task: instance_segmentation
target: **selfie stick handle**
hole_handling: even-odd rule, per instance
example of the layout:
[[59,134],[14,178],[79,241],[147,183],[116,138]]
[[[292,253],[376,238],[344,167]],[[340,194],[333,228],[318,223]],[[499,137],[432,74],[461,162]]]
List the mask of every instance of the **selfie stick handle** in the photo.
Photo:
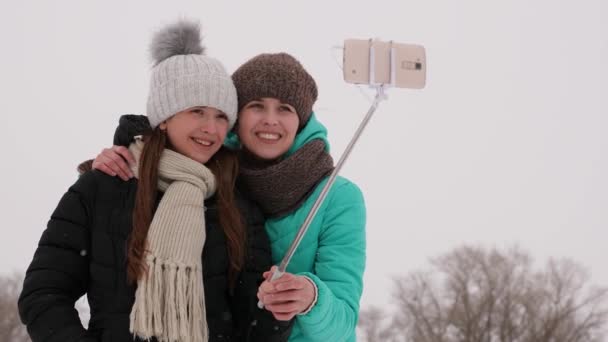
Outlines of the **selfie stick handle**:
[[[279,278],[284,274],[289,263],[304,236],[320,207],[325,199],[339,172],[352,150],[377,108],[380,102],[387,98],[385,92],[387,85],[383,84],[373,84],[374,76],[372,72],[373,68],[370,68],[370,82],[376,90],[376,95],[373,102],[366,115],[360,124],[357,130],[330,175],[319,196],[314,203],[304,222],[299,229],[297,234],[278,267],[277,271],[273,272],[270,282]],[[374,56],[374,50],[370,43],[370,67]],[[258,301],[258,306],[261,310],[264,306],[262,301]],[[391,57],[391,67],[393,67],[393,60]]]

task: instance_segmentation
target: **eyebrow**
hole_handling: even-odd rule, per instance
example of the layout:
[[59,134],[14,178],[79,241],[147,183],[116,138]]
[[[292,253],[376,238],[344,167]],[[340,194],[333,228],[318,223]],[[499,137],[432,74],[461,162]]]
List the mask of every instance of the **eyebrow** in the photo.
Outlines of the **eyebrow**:
[[[286,106],[295,111],[295,107],[292,105],[288,103],[279,102],[278,106]],[[265,103],[263,99],[264,98],[254,98],[247,103],[256,102]],[[272,97],[267,97],[265,98],[275,99],[277,99]]]

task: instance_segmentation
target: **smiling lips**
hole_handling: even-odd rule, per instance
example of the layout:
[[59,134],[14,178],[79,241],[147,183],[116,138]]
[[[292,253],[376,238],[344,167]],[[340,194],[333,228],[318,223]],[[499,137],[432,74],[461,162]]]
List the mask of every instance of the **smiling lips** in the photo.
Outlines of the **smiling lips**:
[[273,142],[278,140],[281,138],[281,134],[277,133],[267,132],[258,132],[257,131],[256,136],[261,139],[259,140]]
[[[270,142],[278,141],[282,136],[278,133],[264,132],[259,132],[255,134],[260,140]],[[211,147],[214,143],[213,141],[197,138],[192,138],[193,141],[199,145],[206,147]]]
[[[272,142],[279,140],[281,137],[281,135],[277,133],[261,132],[259,132],[255,135],[263,141],[267,141]],[[209,147],[213,145],[215,143],[214,142],[202,139],[196,138],[192,138],[193,141],[198,144],[205,147]]]
[[214,143],[214,142],[202,139],[196,138],[192,138],[193,141],[198,144],[205,147],[209,147],[213,145]]

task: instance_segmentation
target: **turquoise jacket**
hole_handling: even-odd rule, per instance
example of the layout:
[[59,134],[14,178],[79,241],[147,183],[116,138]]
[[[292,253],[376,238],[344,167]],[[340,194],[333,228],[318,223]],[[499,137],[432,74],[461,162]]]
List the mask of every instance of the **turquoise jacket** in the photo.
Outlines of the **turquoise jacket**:
[[[366,212],[362,193],[356,185],[343,177],[338,176],[286,270],[291,273],[306,276],[315,282],[318,290],[318,299],[311,311],[304,315],[298,315],[289,340],[298,342],[311,341],[356,341],[355,330],[358,319],[359,303],[363,288],[363,275],[365,264],[366,237],[365,232]],[[298,209],[283,217],[266,221],[266,228],[271,243],[273,262],[278,265],[286,252],[326,182],[327,178],[319,184],[311,195]],[[314,113],[308,123],[296,137],[293,145],[287,154],[291,154],[308,142],[314,139],[323,139],[329,151],[326,128],[316,119]]]

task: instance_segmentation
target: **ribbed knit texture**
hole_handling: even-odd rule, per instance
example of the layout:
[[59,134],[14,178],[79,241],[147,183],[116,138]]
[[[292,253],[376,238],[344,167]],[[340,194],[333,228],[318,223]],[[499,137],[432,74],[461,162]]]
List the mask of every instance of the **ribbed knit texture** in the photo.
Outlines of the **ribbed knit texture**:
[[237,96],[235,87],[230,77],[220,62],[212,57],[194,54],[188,55],[175,55],[161,62],[152,69],[147,107],[147,114],[152,128],[179,112],[197,106],[213,107],[223,112],[228,116],[230,127],[236,122]]
[[243,152],[240,164],[239,185],[243,191],[248,194],[250,198],[259,204],[266,217],[276,218],[284,215],[296,209],[302,204],[315,188],[318,183],[334,169],[332,156],[325,150],[325,142],[317,138],[303,146],[293,154],[280,161],[259,166],[259,161],[250,159]]
[[[139,280],[134,303],[130,317],[130,329],[132,333],[145,339],[155,337],[162,342],[207,342],[208,336],[204,300],[201,257],[205,239],[204,200],[213,195],[216,189],[215,176],[204,165],[166,148],[160,159],[158,189],[164,192],[149,229],[147,237],[147,248],[146,261],[148,268],[147,275]],[[138,165],[143,145],[142,140],[138,140],[129,147],[137,162],[132,168],[134,174],[138,174]]]
[[312,112],[312,107],[318,96],[317,86],[311,75],[306,71],[298,60],[286,53],[278,53],[274,54],[261,54],[254,57],[242,65],[233,73],[232,78],[237,89],[238,97],[238,108],[239,112],[250,101],[266,97],[275,98],[294,107],[300,119],[299,125],[300,129],[305,126]]

